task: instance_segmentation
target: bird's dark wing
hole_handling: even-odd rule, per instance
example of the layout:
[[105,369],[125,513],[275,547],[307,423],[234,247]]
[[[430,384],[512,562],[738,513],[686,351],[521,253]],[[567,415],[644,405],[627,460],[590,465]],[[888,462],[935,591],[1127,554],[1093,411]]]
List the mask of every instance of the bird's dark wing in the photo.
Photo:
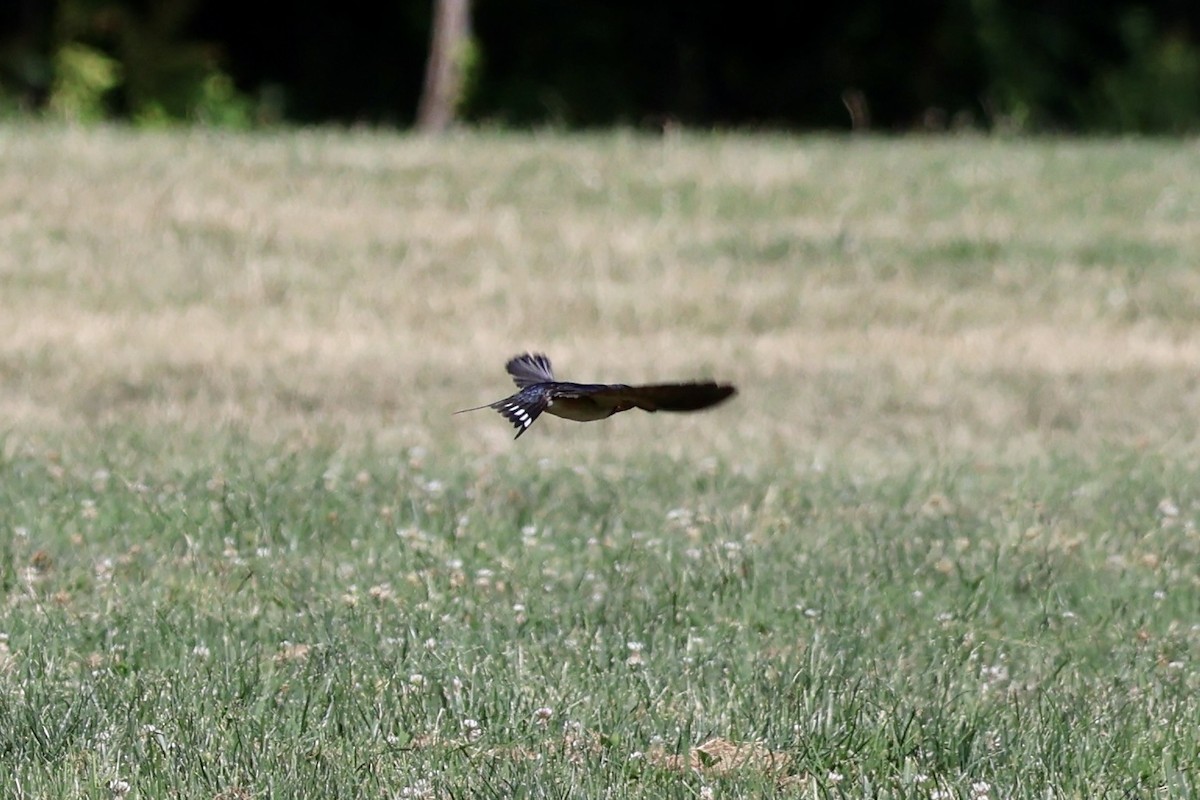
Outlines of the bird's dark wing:
[[626,408],[636,407],[650,412],[660,411],[687,412],[705,409],[724,401],[736,393],[736,387],[712,382],[685,383],[636,386],[614,385],[593,391],[589,395],[598,402]]
[[523,389],[531,385],[554,381],[551,363],[547,356],[543,354],[531,354],[527,353],[510,359],[506,364],[506,370],[512,376],[517,387]]
[[488,406],[503,415],[518,430],[515,438],[519,438],[548,406],[551,399],[547,391],[537,388],[524,390]]

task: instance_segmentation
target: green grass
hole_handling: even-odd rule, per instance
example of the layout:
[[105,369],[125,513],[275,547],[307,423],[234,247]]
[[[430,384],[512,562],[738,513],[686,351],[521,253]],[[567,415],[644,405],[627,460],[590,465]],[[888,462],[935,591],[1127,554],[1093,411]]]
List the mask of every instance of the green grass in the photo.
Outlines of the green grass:
[[[704,785],[733,796],[778,791],[789,796],[970,797],[972,784],[989,783],[998,797],[1191,796],[1200,744],[1198,728],[1196,469],[1117,451],[1094,462],[1042,461],[1016,468],[931,467],[867,479],[837,470],[763,473],[633,456],[607,469],[532,462],[518,455],[483,464],[412,455],[310,451],[277,457],[240,449],[151,478],[133,461],[66,464],[24,454],[5,461],[1,524],[12,534],[5,557],[5,662],[0,684],[0,749],[4,783],[37,796],[103,796],[109,780],[127,780],[141,796],[402,796],[403,787],[431,786],[432,796],[695,796]],[[723,771],[718,760],[693,772],[668,759],[714,738],[767,747],[743,769]]]
[[[0,127],[0,227],[0,664],[0,785],[16,798],[701,797],[1060,798],[1195,797],[1200,756],[1200,431],[1196,426],[1200,223],[1200,155],[1192,143],[803,138],[465,135],[438,142],[370,132],[227,135]],[[587,426],[546,418],[518,442],[495,414],[449,415],[507,392],[502,360],[521,349],[546,349],[568,380],[727,377],[742,389],[733,403],[699,416],[629,414]]]

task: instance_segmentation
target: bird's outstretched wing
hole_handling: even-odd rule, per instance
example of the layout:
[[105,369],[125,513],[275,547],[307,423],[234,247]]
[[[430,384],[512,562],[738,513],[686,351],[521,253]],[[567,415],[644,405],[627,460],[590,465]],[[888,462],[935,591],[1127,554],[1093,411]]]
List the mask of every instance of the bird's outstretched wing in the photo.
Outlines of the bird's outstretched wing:
[[589,394],[596,402],[611,403],[615,406],[628,408],[635,407],[647,411],[689,412],[705,409],[724,401],[736,393],[736,387],[711,382],[700,382],[635,386],[615,385],[593,391]]
[[527,353],[510,359],[506,364],[506,370],[512,377],[517,387],[523,389],[531,385],[554,381],[551,363],[547,356],[543,354],[531,354]]

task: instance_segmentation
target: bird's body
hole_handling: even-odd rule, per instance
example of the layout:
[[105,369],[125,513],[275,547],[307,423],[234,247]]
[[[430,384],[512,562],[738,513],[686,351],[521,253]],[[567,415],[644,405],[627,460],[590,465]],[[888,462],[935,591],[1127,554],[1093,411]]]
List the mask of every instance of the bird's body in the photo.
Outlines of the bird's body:
[[648,411],[696,411],[715,405],[736,393],[735,387],[711,382],[700,382],[633,386],[622,384],[585,384],[555,381],[549,358],[541,354],[526,354],[509,360],[506,367],[520,391],[500,401],[464,411],[493,408],[506,417],[517,429],[518,439],[542,412],[570,420],[582,422],[601,420],[623,411],[638,408]]

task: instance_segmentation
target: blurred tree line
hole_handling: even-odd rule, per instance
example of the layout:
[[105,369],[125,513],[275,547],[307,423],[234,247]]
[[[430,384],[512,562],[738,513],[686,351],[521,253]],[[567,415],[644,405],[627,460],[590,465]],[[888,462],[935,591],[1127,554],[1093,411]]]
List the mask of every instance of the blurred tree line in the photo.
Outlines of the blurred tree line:
[[[1065,0],[883,0],[811,4],[774,0],[744,6],[710,0],[650,3],[630,0],[473,0],[467,84],[459,111],[466,120],[505,125],[632,126],[700,125],[838,129],[853,127],[898,130],[968,127],[1026,130],[1189,132],[1200,130],[1200,4],[1193,0],[1069,2]],[[241,0],[0,0],[0,115],[45,114],[83,121],[116,118],[147,124],[191,121],[233,127],[296,121],[411,125],[421,91],[432,11],[432,0],[245,2]]]

